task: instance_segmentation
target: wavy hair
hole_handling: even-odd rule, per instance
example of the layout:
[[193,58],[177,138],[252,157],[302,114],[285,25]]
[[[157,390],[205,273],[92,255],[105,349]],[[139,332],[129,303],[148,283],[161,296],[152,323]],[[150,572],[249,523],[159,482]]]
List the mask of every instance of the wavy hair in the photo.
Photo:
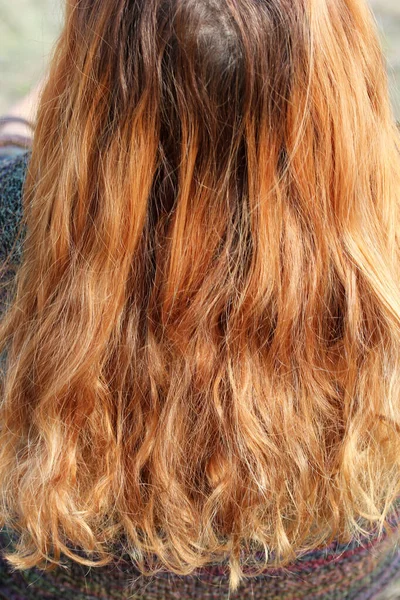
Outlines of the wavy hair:
[[381,534],[400,491],[400,259],[399,247],[400,139],[389,100],[386,70],[375,21],[364,0],[115,0],[70,0],[40,105],[23,196],[23,223],[26,228],[21,259],[0,329],[0,350],[6,352],[0,412],[0,520],[18,533],[18,545],[4,557],[17,569],[60,565],[61,552],[81,564],[100,566],[113,560],[120,540],[144,575],[165,567],[181,575],[228,557],[232,591],[246,575],[241,559],[262,548],[264,558],[255,572],[287,564],[305,551],[339,540],[368,535],[377,524]]

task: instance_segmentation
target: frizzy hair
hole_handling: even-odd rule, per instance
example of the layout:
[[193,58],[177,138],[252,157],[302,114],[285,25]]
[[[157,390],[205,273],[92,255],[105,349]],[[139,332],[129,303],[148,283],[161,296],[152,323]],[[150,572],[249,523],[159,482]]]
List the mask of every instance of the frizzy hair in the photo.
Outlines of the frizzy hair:
[[[59,565],[61,553],[82,564],[103,565],[114,559],[113,544],[125,536],[124,546],[143,573],[163,567],[182,574],[229,557],[231,590],[246,576],[240,557],[255,548],[265,550],[258,570],[285,565],[307,550],[370,533],[376,524],[381,534],[400,489],[400,256],[399,252],[400,140],[389,100],[386,70],[375,22],[364,0],[115,0],[70,0],[41,101],[23,195],[24,244],[9,303],[0,325],[0,350],[7,351],[0,412],[0,521],[18,532],[18,546],[3,556],[17,569]],[[86,551],[86,558],[72,550],[72,545]],[[145,566],[153,555],[160,564]]]

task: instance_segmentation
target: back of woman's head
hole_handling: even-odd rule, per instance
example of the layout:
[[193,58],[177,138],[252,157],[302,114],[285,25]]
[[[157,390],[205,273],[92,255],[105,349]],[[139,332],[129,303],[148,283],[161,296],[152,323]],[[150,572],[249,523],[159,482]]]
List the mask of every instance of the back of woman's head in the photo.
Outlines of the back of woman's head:
[[60,559],[60,552],[88,565],[92,562],[71,551],[71,544],[110,560],[110,544],[122,537],[141,569],[145,558],[155,553],[164,566],[181,573],[230,556],[232,589],[241,578],[240,549],[263,548],[280,566],[307,549],[368,532],[366,523],[383,526],[400,488],[400,301],[399,218],[400,176],[399,138],[388,97],[386,73],[374,21],[364,0],[97,0],[70,1],[41,102],[23,201],[26,235],[11,302],[0,326],[0,349],[7,350],[0,414],[0,461],[1,519],[21,534],[18,552],[5,556],[20,569]]

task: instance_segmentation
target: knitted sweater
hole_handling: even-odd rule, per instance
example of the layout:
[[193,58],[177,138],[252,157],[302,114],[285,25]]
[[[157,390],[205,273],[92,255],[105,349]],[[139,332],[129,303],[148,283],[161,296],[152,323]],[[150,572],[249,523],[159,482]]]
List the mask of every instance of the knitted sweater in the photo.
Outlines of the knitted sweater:
[[[0,554],[0,597],[12,600],[67,599],[82,600],[97,599],[106,600],[128,598],[147,600],[188,599],[195,598],[212,600],[225,598],[236,599],[273,600],[360,599],[366,600],[382,598],[381,593],[390,582],[400,577],[400,553],[395,536],[390,537],[385,530],[383,538],[373,537],[361,544],[354,542],[343,544],[335,542],[324,548],[309,552],[287,567],[268,571],[256,577],[246,578],[235,593],[229,595],[227,561],[196,570],[193,574],[184,576],[164,571],[150,578],[141,575],[125,554],[109,566],[88,568],[63,557],[63,562],[67,567],[57,567],[54,571],[44,572],[37,568],[21,571],[14,571]],[[13,157],[0,157],[0,260],[9,254],[14,242],[22,212],[21,195],[29,154],[25,152]],[[0,532],[0,550],[5,549],[13,539],[11,532],[3,528]],[[390,523],[397,526],[400,522],[400,498],[389,518]],[[18,262],[22,245],[19,241],[12,255]],[[6,299],[4,291],[0,303],[4,305]]]

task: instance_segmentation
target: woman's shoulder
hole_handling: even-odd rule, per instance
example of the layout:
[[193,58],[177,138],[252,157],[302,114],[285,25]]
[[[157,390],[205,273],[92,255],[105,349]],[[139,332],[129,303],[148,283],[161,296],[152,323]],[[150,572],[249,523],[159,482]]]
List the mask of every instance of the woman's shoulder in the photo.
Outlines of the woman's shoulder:
[[12,248],[22,216],[22,202],[23,188],[30,156],[30,151],[24,151],[12,155],[0,156],[0,256],[2,259],[6,257]]
[[25,149],[12,148],[6,149],[5,153],[0,153],[0,192],[3,196],[6,191],[11,194],[16,193],[21,193],[31,152]]

